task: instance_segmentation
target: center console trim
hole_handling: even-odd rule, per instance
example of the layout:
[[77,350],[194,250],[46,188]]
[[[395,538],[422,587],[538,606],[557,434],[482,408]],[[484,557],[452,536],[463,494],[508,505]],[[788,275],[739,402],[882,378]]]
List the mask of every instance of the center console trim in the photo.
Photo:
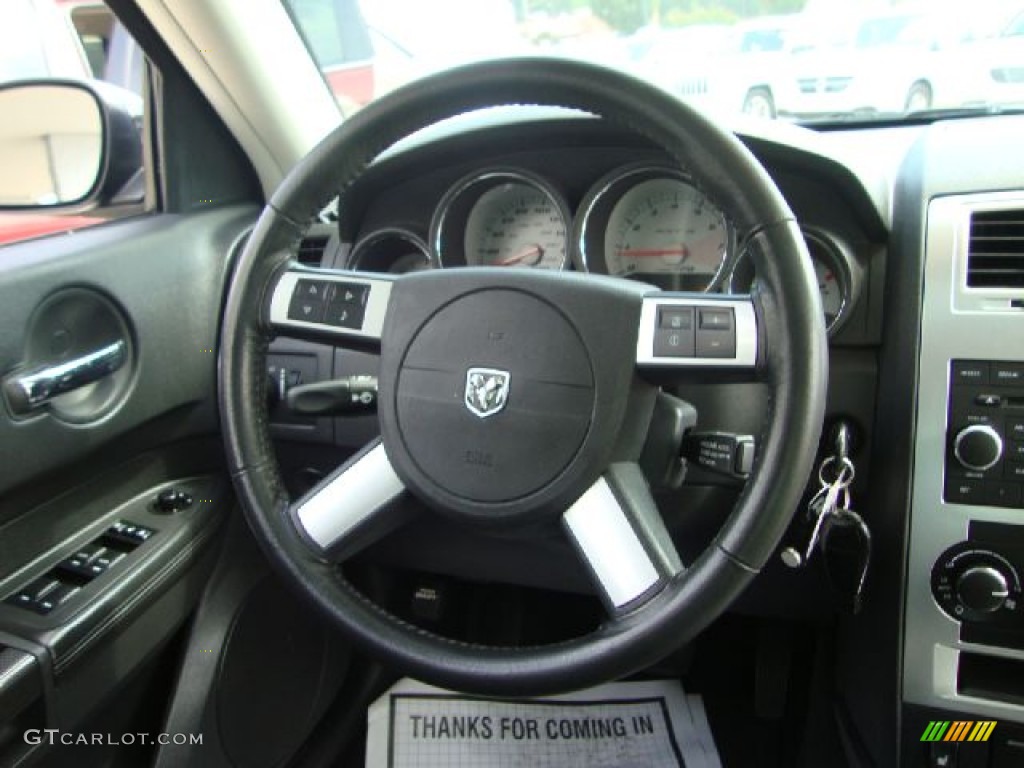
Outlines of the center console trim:
[[943,501],[947,444],[951,359],[1004,360],[1014,357],[1006,339],[1024,337],[1024,311],[991,301],[971,301],[978,292],[967,288],[964,275],[971,211],[1024,207],[1024,192],[1000,192],[937,197],[930,201],[927,214],[918,394],[904,626],[903,695],[904,702],[988,717],[1024,721],[1024,706],[961,695],[956,691],[959,652],[968,651],[1024,661],[1024,651],[978,645],[960,641],[959,624],[942,611],[931,593],[930,574],[934,563],[943,551],[967,538],[970,520],[1024,525],[1024,510],[989,506],[972,506]]

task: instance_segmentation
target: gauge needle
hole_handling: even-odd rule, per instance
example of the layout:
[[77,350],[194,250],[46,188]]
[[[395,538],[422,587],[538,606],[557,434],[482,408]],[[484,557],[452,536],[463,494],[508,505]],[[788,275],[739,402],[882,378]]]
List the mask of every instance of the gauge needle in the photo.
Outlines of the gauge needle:
[[662,249],[623,249],[617,252],[620,257],[645,258],[652,258],[670,256],[682,256],[684,259],[689,256],[689,249],[684,246],[680,248]]
[[495,262],[495,266],[510,266],[524,262],[528,265],[532,266],[539,263],[544,253],[543,247],[537,244],[528,246],[518,253]]

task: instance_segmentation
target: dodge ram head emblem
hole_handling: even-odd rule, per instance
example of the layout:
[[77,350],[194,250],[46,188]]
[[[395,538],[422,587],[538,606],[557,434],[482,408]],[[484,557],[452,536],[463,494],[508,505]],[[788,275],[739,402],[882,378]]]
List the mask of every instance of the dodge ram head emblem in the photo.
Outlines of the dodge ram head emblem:
[[470,368],[467,372],[464,399],[466,407],[478,417],[484,418],[497,414],[506,406],[510,385],[510,374],[506,371],[484,368]]

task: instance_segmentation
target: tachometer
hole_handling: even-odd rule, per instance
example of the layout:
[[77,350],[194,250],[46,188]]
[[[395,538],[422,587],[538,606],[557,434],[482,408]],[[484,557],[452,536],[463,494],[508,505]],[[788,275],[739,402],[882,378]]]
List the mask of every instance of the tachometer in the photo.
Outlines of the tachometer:
[[731,244],[731,229],[723,212],[680,174],[668,169],[644,167],[617,173],[597,184],[585,201],[577,236],[583,268],[589,271],[639,279],[673,290],[707,290],[715,283],[723,268]]
[[489,266],[538,268],[558,270],[565,268],[568,256],[568,212],[563,200],[549,185],[534,176],[512,171],[495,171],[471,177],[456,185],[441,203],[432,226],[432,241],[441,266]]

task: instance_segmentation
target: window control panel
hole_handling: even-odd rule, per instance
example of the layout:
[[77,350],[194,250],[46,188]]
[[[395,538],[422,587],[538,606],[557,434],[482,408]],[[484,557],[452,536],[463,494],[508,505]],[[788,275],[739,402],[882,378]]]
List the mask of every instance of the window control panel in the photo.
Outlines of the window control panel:
[[154,529],[120,519],[95,540],[77,549],[65,557],[46,573],[15,592],[3,601],[7,604],[21,607],[44,616],[64,604],[90,582],[106,572],[156,533]]

